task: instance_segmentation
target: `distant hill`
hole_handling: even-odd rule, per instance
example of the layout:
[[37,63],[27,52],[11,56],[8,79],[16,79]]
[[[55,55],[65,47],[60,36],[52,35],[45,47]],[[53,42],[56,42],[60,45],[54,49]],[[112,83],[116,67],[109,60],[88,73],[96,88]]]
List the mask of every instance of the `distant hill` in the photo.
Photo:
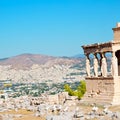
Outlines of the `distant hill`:
[[73,58],[65,57],[56,57],[44,55],[38,54],[22,54],[20,55],[8,58],[2,59],[0,61],[0,65],[10,65],[13,67],[11,68],[20,69],[26,69],[30,68],[33,64],[37,64],[39,65],[44,64],[48,65],[48,67],[54,64],[61,64],[66,65],[79,63],[80,61],[80,60],[76,58],[78,57],[71,57]]

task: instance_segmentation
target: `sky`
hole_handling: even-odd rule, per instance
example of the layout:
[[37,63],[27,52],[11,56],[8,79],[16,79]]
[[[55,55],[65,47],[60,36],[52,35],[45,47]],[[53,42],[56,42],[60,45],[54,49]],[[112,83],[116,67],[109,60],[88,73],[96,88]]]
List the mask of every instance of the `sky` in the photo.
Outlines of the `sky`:
[[116,23],[120,21],[120,0],[0,0],[0,58],[4,58],[14,56],[25,53],[39,54],[43,54],[53,56],[73,56],[77,54],[83,54],[82,45],[86,45],[96,43],[100,43],[107,42],[113,39],[113,33],[112,28],[116,27]]

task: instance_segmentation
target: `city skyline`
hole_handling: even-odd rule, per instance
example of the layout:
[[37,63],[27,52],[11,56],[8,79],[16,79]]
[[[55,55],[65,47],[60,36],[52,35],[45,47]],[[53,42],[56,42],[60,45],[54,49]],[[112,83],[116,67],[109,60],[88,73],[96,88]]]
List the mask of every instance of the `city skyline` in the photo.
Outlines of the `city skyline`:
[[25,53],[38,54],[42,54],[54,56],[72,56],[78,54],[83,54],[83,51],[81,47],[83,45],[95,43],[99,43],[111,41],[113,38],[113,33],[112,28],[115,27],[117,22],[120,22],[120,12],[119,8],[120,0],[97,0],[99,1],[93,0],[0,0],[0,13],[1,17],[0,22],[0,39],[1,43],[0,54],[0,58],[4,58],[14,56]]

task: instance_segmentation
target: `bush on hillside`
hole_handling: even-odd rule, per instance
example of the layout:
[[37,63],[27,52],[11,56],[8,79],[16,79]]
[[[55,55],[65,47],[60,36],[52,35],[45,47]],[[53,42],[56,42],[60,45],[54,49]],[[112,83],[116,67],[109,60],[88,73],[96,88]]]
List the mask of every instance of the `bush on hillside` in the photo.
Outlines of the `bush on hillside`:
[[79,85],[78,85],[76,90],[71,89],[71,87],[67,84],[64,85],[64,88],[66,92],[69,92],[67,93],[71,96],[77,96],[79,100],[82,98],[86,91],[86,84],[84,80],[81,80]]

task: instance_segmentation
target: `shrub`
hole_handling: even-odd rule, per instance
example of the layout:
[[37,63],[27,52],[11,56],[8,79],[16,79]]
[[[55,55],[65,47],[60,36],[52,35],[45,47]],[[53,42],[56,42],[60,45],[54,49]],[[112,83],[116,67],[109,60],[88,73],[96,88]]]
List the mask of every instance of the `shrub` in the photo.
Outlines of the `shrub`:
[[66,90],[70,96],[77,96],[80,101],[81,97],[83,97],[84,93],[85,95],[86,89],[86,84],[84,80],[81,80],[79,85],[76,90],[72,90],[70,86],[67,84],[64,85],[65,92]]

